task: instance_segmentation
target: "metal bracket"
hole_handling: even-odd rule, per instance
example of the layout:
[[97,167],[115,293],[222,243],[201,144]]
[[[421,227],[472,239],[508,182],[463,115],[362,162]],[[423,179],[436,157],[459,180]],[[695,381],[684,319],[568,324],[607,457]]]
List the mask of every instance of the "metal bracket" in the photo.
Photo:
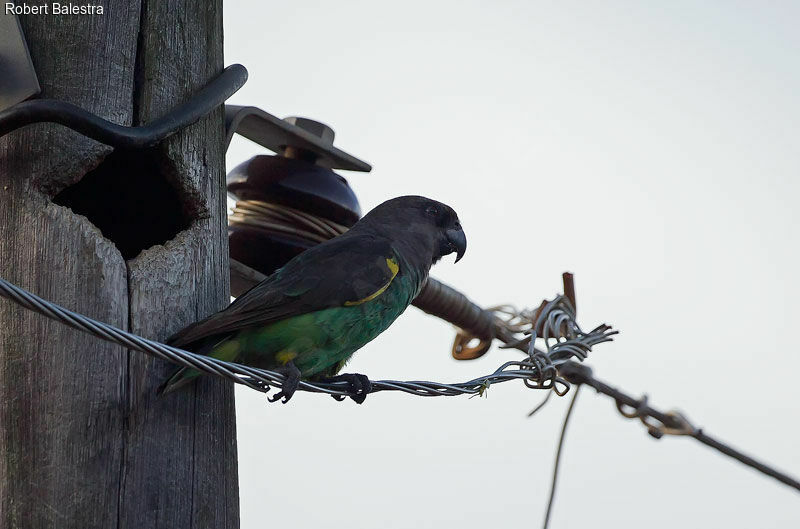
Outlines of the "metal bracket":
[[0,111],[12,106],[38,94],[41,90],[20,23],[16,15],[4,11],[0,12]]
[[26,125],[42,122],[49,122],[61,124],[97,141],[118,148],[138,149],[152,146],[189,125],[197,121],[220,105],[243,85],[247,78],[247,70],[241,65],[235,64],[228,67],[188,100],[172,109],[165,115],[145,125],[132,127],[127,127],[113,123],[67,102],[47,99],[40,99],[20,103],[0,112],[0,137]]
[[[333,146],[333,131],[321,124],[300,118],[288,118],[284,120],[255,107],[247,106],[226,105],[225,113],[226,129],[226,151],[235,132],[261,145],[274,152],[282,154],[288,147],[304,150],[314,154],[317,165],[331,169],[339,169],[364,172],[372,171],[371,165]],[[322,134],[315,134],[298,125],[310,123],[325,129]]]

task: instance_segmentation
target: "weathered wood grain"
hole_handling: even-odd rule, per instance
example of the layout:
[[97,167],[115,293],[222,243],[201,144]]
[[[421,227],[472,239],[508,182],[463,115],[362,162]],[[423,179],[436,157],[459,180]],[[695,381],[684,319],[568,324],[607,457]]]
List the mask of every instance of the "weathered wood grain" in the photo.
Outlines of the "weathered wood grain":
[[[118,518],[119,476],[123,453],[123,385],[128,356],[123,349],[96,340],[2,300],[0,308],[0,528],[83,527],[115,527]],[[97,165],[111,149],[58,126],[42,124],[31,126],[0,139],[0,275],[44,297],[92,317],[126,328],[128,319],[127,270],[119,252],[88,221],[49,201],[51,193],[78,180],[87,170]],[[28,16],[21,19],[44,96],[67,100],[113,121],[130,124],[133,116],[130,102],[139,12],[122,1],[108,2],[116,14],[113,18]]]
[[[232,384],[210,379],[159,400],[153,392],[172,367],[144,355],[107,344],[0,300],[0,527],[238,528],[238,495],[234,409]],[[152,247],[126,263],[117,249],[87,219],[49,201],[51,197],[100,163],[111,149],[56,125],[34,125],[0,139],[0,276],[78,312],[155,339],[163,339],[181,327],[226,305],[228,286],[222,114],[220,109],[151,151],[171,184],[184,196],[187,214],[195,219],[189,229],[163,245]],[[65,99],[119,124],[144,123],[160,116],[222,70],[222,1],[202,3],[149,0],[141,3],[111,0],[102,16],[33,16],[21,18],[45,97]]]
[[[190,527],[238,528],[238,487],[232,383],[205,378],[188,390],[155,399],[154,392],[173,368],[164,363],[141,355],[130,356],[130,415],[122,490],[121,528]],[[163,247],[154,247],[128,263],[132,333],[163,338],[187,324],[220,309],[229,303],[228,256],[224,179],[223,116],[221,108],[162,144],[157,151],[165,174],[187,199],[186,210],[197,219],[189,229]],[[223,69],[222,24],[222,1],[204,2],[148,0],[143,8],[137,65],[136,123],[146,123],[166,113],[177,102],[185,100]],[[138,491],[156,481],[163,486],[144,496]]]

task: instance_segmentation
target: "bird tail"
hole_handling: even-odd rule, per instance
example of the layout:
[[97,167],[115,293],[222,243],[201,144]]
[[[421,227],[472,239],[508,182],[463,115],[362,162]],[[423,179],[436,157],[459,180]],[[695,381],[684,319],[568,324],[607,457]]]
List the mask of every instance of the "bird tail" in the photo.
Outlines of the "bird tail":
[[[195,369],[187,367],[181,367],[174,372],[156,391],[160,397],[177,390],[190,383],[203,374],[199,371]],[[227,336],[220,338],[219,336],[206,338],[192,343],[182,343],[173,336],[168,339],[166,343],[173,345],[178,346],[201,355],[208,355],[214,347],[224,340]]]
[[177,390],[195,380],[201,373],[194,369],[184,367],[179,369],[158,388],[157,393],[160,397]]

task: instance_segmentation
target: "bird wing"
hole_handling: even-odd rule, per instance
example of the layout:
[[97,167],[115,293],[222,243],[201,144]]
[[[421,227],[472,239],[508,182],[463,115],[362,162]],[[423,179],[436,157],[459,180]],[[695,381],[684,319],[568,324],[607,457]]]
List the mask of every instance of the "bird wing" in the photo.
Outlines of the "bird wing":
[[332,307],[353,306],[370,301],[385,291],[399,271],[399,264],[389,241],[369,235],[359,235],[347,233],[318,245],[300,254],[270,276],[238,298],[224,310],[188,326],[169,338],[168,343],[178,346],[188,345],[212,336],[228,334],[247,327],[260,326],[293,316]]

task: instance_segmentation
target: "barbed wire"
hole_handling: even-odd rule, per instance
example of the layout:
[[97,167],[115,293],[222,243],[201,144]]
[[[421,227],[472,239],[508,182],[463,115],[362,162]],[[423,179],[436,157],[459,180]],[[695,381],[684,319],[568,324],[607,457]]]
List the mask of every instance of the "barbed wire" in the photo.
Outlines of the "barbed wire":
[[[592,387],[599,393],[614,399],[617,410],[624,418],[639,419],[653,438],[660,439],[665,435],[688,436],[788,486],[800,491],[800,481],[745,454],[738,450],[707,434],[700,428],[696,428],[681,412],[674,410],[663,412],[649,406],[647,395],[638,399],[621,391],[594,377],[592,370],[589,366],[566,360],[559,368],[561,375],[570,382],[577,385],[563,421],[554,463],[548,503],[542,529],[548,529],[551,514],[555,496],[558,475],[567,428],[580,388],[584,385]],[[541,409],[547,401],[546,399],[530,413],[529,417]]]
[[[550,390],[548,397],[553,393],[563,396],[570,388],[570,384],[587,385],[614,399],[618,410],[624,417],[640,419],[652,436],[658,439],[665,435],[684,435],[689,436],[799,491],[800,481],[750,457],[696,428],[679,411],[662,412],[647,405],[647,398],[637,399],[593,377],[591,368],[572,360],[584,360],[594,345],[612,340],[617,332],[606,325],[601,325],[585,334],[574,319],[574,307],[565,296],[557,296],[554,300],[544,303],[535,311],[513,309],[509,307],[496,307],[498,337],[507,343],[502,347],[522,349],[528,354],[523,361],[507,361],[490,374],[464,382],[448,384],[435,382],[382,380],[371,382],[371,392],[399,391],[419,396],[483,395],[491,385],[520,378],[528,388]],[[221,377],[263,393],[282,386],[284,375],[273,371],[253,368],[200,355],[138,336],[63,308],[0,278],[0,295],[28,309],[104,340],[183,366]],[[300,381],[299,390],[348,397],[347,383],[328,383]],[[545,521],[546,529],[550,517],[566,428],[575,402],[573,398],[563,425],[555,464],[551,491]],[[540,331],[545,351],[534,347]]]
[[700,428],[695,427],[684,415],[676,410],[661,411],[648,405],[646,395],[639,399],[625,393],[594,377],[592,370],[587,366],[568,361],[563,363],[559,370],[564,377],[572,383],[590,386],[598,392],[614,399],[617,410],[626,418],[639,419],[652,437],[659,439],[666,435],[677,435],[688,436],[737,460],[795,489],[800,491],[800,481],[749,456],[708,435]]
[[[546,331],[544,340],[546,352],[535,348],[535,331],[517,341],[529,343],[527,359],[507,361],[491,373],[462,383],[444,383],[424,381],[405,381],[383,380],[372,382],[372,392],[399,391],[419,396],[451,396],[467,394],[483,395],[492,384],[521,379],[527,388],[553,390],[561,396],[569,390],[570,383],[558,375],[558,366],[573,358],[583,361],[594,345],[611,340],[616,331],[604,324],[587,333],[582,332],[574,319],[569,302],[561,295],[548,304],[546,310],[540,312],[537,322],[542,322]],[[215,359],[144,338],[61,307],[0,278],[0,294],[24,307],[68,326],[129,349],[139,351],[175,364],[227,379],[265,393],[276,387],[281,387],[285,377],[280,373]],[[337,396],[349,396],[348,384],[344,382],[323,383],[302,380],[299,385],[300,390]]]

